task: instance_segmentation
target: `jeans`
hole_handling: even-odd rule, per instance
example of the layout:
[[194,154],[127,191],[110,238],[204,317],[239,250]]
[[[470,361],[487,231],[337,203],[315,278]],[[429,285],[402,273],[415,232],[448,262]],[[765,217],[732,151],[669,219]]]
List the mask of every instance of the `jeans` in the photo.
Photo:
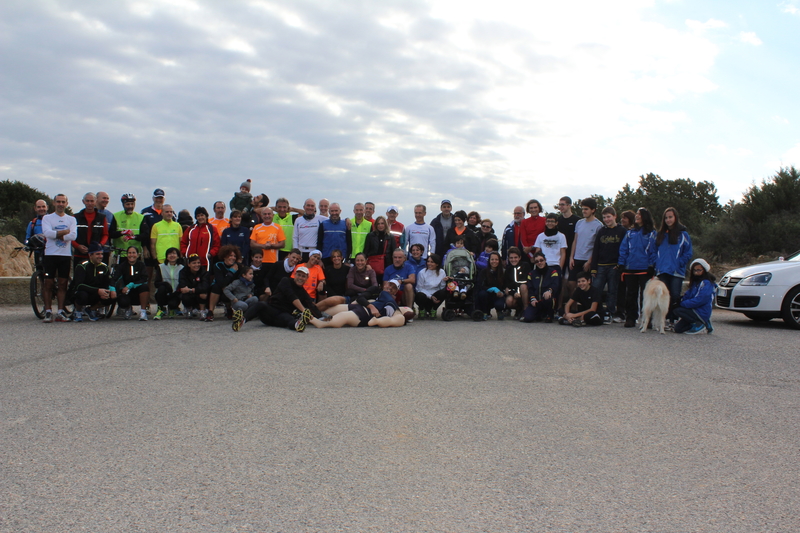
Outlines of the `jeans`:
[[619,270],[613,265],[604,265],[597,268],[597,273],[592,283],[593,287],[597,289],[602,293],[604,286],[608,283],[608,288],[606,306],[609,314],[614,315],[617,310],[617,295],[619,279]]

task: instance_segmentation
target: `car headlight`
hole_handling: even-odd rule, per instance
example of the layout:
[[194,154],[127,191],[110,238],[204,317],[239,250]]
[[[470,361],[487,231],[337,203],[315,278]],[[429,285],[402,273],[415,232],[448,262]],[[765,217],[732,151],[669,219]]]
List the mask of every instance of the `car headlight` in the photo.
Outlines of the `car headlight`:
[[760,273],[748,277],[744,279],[740,283],[740,285],[749,286],[766,286],[770,281],[772,277],[772,273]]

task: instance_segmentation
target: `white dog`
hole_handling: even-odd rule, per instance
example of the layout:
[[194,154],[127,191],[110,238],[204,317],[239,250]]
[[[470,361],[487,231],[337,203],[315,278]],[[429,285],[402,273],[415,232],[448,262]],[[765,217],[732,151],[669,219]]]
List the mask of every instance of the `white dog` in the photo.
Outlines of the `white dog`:
[[647,282],[643,295],[643,301],[642,318],[640,330],[643,334],[647,329],[648,324],[652,318],[654,328],[662,334],[665,334],[665,322],[666,316],[669,311],[670,301],[670,295],[667,286],[655,277]]

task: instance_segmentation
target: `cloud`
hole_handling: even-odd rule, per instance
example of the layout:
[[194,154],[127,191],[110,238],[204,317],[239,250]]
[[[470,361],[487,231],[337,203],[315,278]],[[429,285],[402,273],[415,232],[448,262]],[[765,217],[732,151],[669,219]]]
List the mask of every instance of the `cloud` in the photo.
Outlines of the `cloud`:
[[614,11],[597,2],[553,3],[418,1],[403,3],[294,2],[285,6],[271,2],[223,3],[196,1],[140,1],[125,3],[7,3],[0,6],[0,24],[7,53],[1,56],[0,177],[18,178],[52,192],[65,189],[74,197],[99,187],[146,197],[156,186],[164,186],[182,208],[229,198],[245,178],[253,178],[254,190],[300,202],[307,196],[325,196],[346,206],[368,197],[406,209],[420,201],[435,205],[444,196],[503,220],[519,199],[535,196],[548,206],[563,194],[613,193],[626,181],[633,180],[659,151],[655,140],[692,120],[679,102],[717,89],[709,75],[719,49],[698,31],[726,26],[716,19],[677,29],[646,20],[647,0],[622,0]]
[[800,7],[798,7],[796,0],[789,0],[782,2],[779,6],[783,12],[788,13],[794,15],[800,15]]
[[745,32],[743,31],[739,33],[739,40],[745,43],[750,44],[758,46],[764,43],[756,36],[755,32]]
[[787,118],[776,115],[771,118],[775,121],[784,124],[789,124],[789,119]]
[[696,21],[696,20],[687,19],[685,23],[688,28],[698,33],[703,32],[707,30],[714,29],[725,28],[729,25],[723,21],[718,20],[714,19],[710,19],[705,22]]

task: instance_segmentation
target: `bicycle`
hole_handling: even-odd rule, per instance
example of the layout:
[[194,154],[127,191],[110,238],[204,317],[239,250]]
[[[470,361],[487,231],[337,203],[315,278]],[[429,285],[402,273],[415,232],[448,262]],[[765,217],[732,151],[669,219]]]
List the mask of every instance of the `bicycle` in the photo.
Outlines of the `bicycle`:
[[[42,260],[44,247],[44,239],[38,235],[34,235],[24,246],[15,248],[11,255],[12,258],[16,257],[21,251],[27,252],[29,257],[33,254],[34,260],[34,270],[31,276],[29,286],[29,293],[31,305],[34,313],[37,318],[42,319],[45,317],[44,282],[45,282]],[[55,297],[58,292],[58,280],[54,278],[52,295]],[[72,311],[70,302],[65,302],[65,311],[70,315]]]

